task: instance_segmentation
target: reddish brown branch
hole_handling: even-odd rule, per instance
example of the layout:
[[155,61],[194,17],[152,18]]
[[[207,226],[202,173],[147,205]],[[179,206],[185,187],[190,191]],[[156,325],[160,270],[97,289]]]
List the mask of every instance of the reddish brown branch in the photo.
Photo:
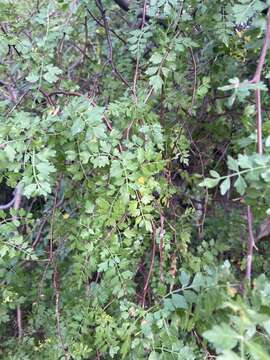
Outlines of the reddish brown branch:
[[[247,257],[246,278],[250,283],[252,271],[253,255],[253,251],[255,246],[255,242],[253,232],[253,219],[251,207],[247,206],[248,233],[248,252]],[[259,59],[256,71],[253,78],[250,82],[255,84],[260,82],[261,76],[267,53],[269,45],[270,39],[270,6],[267,12],[267,21],[265,37],[264,42]],[[258,154],[263,155],[263,147],[262,124],[262,113],[261,94],[260,89],[256,89],[255,93],[256,97],[256,123],[257,131],[257,150]]]
[[[255,84],[260,82],[261,80],[261,76],[266,57],[269,45],[270,39],[270,6],[267,13],[267,21],[266,32],[264,42],[259,59],[255,74],[250,82]],[[261,94],[260,89],[256,89],[256,107],[257,129],[257,149],[258,153],[262,155],[263,153],[262,129],[262,113],[261,108],[262,110],[261,101]]]

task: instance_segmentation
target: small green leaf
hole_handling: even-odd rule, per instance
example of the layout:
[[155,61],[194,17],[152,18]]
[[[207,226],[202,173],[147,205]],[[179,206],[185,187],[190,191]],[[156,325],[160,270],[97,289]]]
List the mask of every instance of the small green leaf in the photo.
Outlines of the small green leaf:
[[24,197],[25,195],[28,199],[29,198],[33,195],[34,195],[37,189],[37,185],[35,184],[30,184],[26,186],[25,186],[23,190]]
[[43,78],[50,83],[55,83],[58,79],[58,74],[59,76],[62,72],[62,70],[57,67],[50,64],[48,66],[47,64],[46,68],[45,68],[47,72],[44,73]]
[[207,339],[209,341],[214,344],[218,351],[226,350],[230,350],[234,348],[237,345],[239,337],[237,333],[228,325],[224,323],[220,325],[221,326],[216,325],[210,330],[207,331],[203,333],[203,337]]
[[240,174],[234,184],[234,186],[237,190],[238,192],[241,196],[244,195],[245,191],[247,187],[247,185],[244,179]]
[[269,353],[266,352],[260,344],[254,342],[249,341],[248,343],[247,341],[248,352],[253,356],[251,357],[255,360],[270,360],[270,358]]
[[71,128],[71,132],[72,136],[74,136],[79,133],[83,131],[85,127],[85,122],[79,117],[78,117],[73,124]]
[[230,188],[230,179],[228,176],[220,185],[220,189],[221,195],[225,195],[226,193]]
[[182,309],[187,309],[188,307],[186,300],[184,297],[184,296],[177,294],[173,294],[172,297],[172,302],[175,308]]
[[179,275],[180,282],[183,287],[185,287],[189,284],[190,280],[190,276],[189,273],[188,273],[185,271],[181,271],[180,276]]
[[230,156],[228,156],[228,162],[227,160],[228,167],[230,170],[237,171],[239,170],[238,163],[237,161]]
[[160,64],[162,60],[162,58],[163,58],[161,54],[157,53],[155,53],[151,56],[150,61],[154,64]]
[[266,138],[265,143],[266,148],[267,147],[270,147],[270,135]]
[[218,356],[217,359],[218,360],[244,360],[235,353],[229,350],[227,350],[223,352],[223,354]]
[[200,187],[203,187],[212,188],[218,185],[219,181],[220,181],[218,177],[218,179],[209,178],[205,178],[204,181],[199,184]]
[[163,82],[162,78],[158,74],[153,76],[150,79],[150,85],[153,86],[154,90],[157,91],[161,89],[162,88]]
[[210,170],[210,172],[209,172],[212,177],[215,178],[220,178],[220,177],[219,173],[214,170]]
[[34,83],[38,81],[39,79],[39,75],[36,73],[33,72],[29,74],[26,78],[27,81],[31,83]]

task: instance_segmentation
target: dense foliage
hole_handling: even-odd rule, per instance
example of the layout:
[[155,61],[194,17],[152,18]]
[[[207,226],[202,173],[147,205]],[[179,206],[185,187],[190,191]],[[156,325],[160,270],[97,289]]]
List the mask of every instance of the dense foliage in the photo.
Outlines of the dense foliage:
[[[266,36],[268,0],[165,0],[131,1],[127,12],[112,0],[43,0],[31,1],[0,0],[0,120],[1,204],[16,201],[0,211],[0,299],[0,359],[98,359],[261,360],[270,360],[270,285],[269,256],[270,144],[269,91],[270,66],[266,58],[260,79],[252,81]],[[259,109],[263,112],[263,136],[264,154],[257,152],[256,119]],[[260,108],[254,94],[261,94]],[[253,233],[257,246],[251,243]]]

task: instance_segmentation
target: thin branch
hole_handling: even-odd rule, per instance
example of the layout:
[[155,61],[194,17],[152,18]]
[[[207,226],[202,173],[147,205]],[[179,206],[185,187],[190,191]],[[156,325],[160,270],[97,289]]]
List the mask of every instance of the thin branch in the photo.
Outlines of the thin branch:
[[[136,104],[137,102],[136,89],[138,76],[139,68],[140,54],[138,50],[137,54],[136,65],[134,77],[133,82],[133,92],[135,100]],[[145,25],[146,18],[147,4],[147,0],[144,0],[143,10],[141,26],[140,28],[141,32],[142,32]]]
[[20,205],[22,193],[22,190],[20,185],[17,185],[13,193],[13,197],[11,201],[6,204],[0,205],[0,210],[5,210],[11,208],[12,206],[17,210],[18,210]]
[[120,80],[129,88],[131,88],[129,84],[122,75],[117,69],[114,63],[112,45],[112,41],[110,33],[110,30],[108,22],[106,15],[106,13],[103,7],[102,2],[101,0],[96,0],[97,7],[99,8],[102,17],[108,45],[109,51],[109,57],[108,61],[110,64],[112,68],[113,74]]
[[22,314],[20,305],[17,305],[16,313],[17,321],[18,335],[18,339],[21,340],[23,336],[22,318]]
[[25,91],[16,104],[9,110],[7,112],[5,115],[5,117],[7,117],[11,115],[17,107],[21,104],[23,100],[30,91],[30,89],[26,90],[28,91]]
[[[247,258],[246,277],[250,283],[252,271],[253,255],[253,251],[255,246],[255,242],[253,232],[253,217],[251,207],[247,205],[248,234],[249,232],[248,243],[248,251]],[[261,76],[267,53],[269,45],[270,39],[270,6],[267,12],[267,23],[265,37],[264,42],[259,59],[257,67],[255,74],[253,78],[250,82],[255,84],[260,82]],[[263,148],[262,125],[262,115],[261,94],[260,89],[256,89],[255,93],[256,99],[256,111],[257,133],[257,150],[258,154],[263,155]]]
[[60,276],[56,263],[54,266],[53,281],[53,285],[55,292],[55,311],[57,326],[57,335],[61,343],[61,344],[65,359],[69,360],[70,356],[69,355],[67,346],[65,344],[61,329],[61,316],[60,297]]
[[152,229],[153,233],[152,240],[152,251],[150,263],[150,266],[147,278],[144,286],[142,298],[142,306],[144,309],[145,305],[145,301],[146,295],[148,291],[150,279],[153,271],[154,266],[154,262],[156,249],[156,228],[154,224],[152,224]]
[[163,214],[161,214],[160,217],[160,241],[159,245],[160,263],[160,281],[162,282],[164,281],[163,264],[163,256],[164,238],[164,219],[165,219]]
[[196,96],[197,80],[197,66],[195,58],[194,53],[191,47],[190,46],[189,50],[191,54],[193,64],[194,74],[194,80],[193,85],[192,98],[191,105],[189,111],[190,115],[192,115],[192,112],[195,101]]
[[[94,21],[100,26],[104,28],[105,28],[104,24],[102,24],[102,23],[88,8],[87,11]],[[112,34],[113,34],[121,41],[126,45],[127,43],[125,40],[112,29],[111,28],[109,29]]]
[[49,261],[52,261],[53,259],[53,232],[55,213],[57,205],[57,200],[60,189],[61,183],[62,175],[61,173],[58,179],[54,197],[54,201],[52,210],[51,215],[51,223],[50,234],[49,253]]
[[248,231],[249,236],[248,241],[248,251],[247,258],[246,277],[249,282],[251,279],[252,268],[253,256],[253,251],[255,244],[255,242],[253,232],[253,218],[252,211],[250,206],[247,206],[247,211]]
[[[255,74],[250,82],[255,84],[260,82],[261,80],[261,76],[266,57],[269,45],[270,39],[270,7],[268,8],[267,17],[267,23],[265,37],[264,42],[261,53],[259,59]],[[255,94],[256,92],[256,109],[257,115],[256,113],[257,121],[257,144],[258,148],[257,150],[260,155],[264,154],[263,153],[262,129],[262,117],[261,94],[260,89],[256,89]]]

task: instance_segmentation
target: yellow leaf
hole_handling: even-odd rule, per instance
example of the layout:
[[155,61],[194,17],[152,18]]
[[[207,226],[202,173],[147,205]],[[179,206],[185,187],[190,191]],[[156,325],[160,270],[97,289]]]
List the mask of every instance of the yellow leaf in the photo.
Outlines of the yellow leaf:
[[144,177],[140,177],[138,180],[138,181],[142,186],[145,182],[145,178]]
[[68,213],[64,213],[66,214],[63,214],[63,219],[67,220],[70,216]]

